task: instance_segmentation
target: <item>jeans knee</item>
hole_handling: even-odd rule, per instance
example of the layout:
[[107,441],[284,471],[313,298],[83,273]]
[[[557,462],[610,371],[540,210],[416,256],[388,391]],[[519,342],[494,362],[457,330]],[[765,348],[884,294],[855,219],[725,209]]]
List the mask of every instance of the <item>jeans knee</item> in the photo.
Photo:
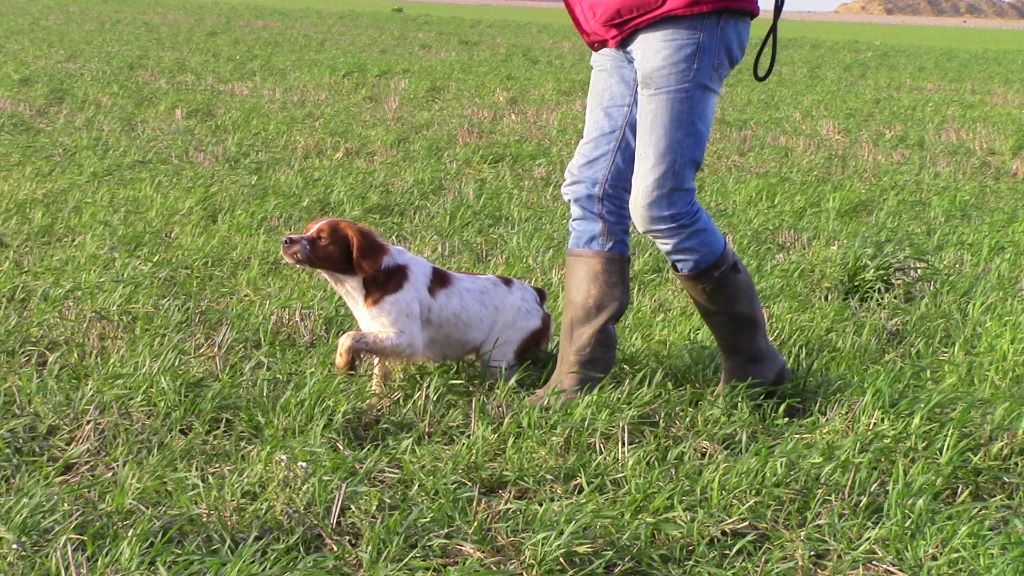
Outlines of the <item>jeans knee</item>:
[[631,215],[634,226],[639,233],[646,236],[650,236],[652,231],[656,230],[656,219],[653,214],[649,210],[631,205]]
[[703,209],[694,198],[676,197],[676,201],[666,205],[645,201],[641,197],[635,196],[630,200],[630,211],[634,225],[639,233],[657,239],[662,236],[669,235],[677,235],[679,231],[701,226],[704,214]]
[[595,190],[597,186],[589,183],[574,174],[571,174],[567,171],[561,187],[561,194],[564,201],[570,204],[593,204],[596,198]]

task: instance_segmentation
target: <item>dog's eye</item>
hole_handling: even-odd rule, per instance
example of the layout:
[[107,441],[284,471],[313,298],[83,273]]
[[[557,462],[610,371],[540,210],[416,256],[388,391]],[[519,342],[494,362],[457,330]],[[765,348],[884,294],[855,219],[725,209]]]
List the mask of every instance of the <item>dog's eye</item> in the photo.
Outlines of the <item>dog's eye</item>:
[[327,236],[323,234],[317,236],[317,241],[321,244],[326,244],[328,240]]

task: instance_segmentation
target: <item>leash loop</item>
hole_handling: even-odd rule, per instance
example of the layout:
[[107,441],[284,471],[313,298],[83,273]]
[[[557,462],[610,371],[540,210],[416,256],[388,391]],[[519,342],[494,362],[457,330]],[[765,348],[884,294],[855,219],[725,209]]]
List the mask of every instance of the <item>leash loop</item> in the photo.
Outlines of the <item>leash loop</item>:
[[[753,73],[755,80],[759,82],[763,82],[767,80],[773,72],[776,61],[778,42],[778,26],[784,7],[785,0],[774,0],[774,4],[772,22],[765,37],[760,46],[755,57]],[[771,50],[767,68],[764,72],[760,72],[762,57],[770,40],[771,44]]]

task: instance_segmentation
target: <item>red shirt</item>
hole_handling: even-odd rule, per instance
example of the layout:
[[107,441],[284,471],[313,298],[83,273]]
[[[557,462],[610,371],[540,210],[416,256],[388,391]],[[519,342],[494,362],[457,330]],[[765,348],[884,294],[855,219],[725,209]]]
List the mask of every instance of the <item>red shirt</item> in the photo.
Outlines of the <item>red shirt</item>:
[[749,14],[753,18],[759,14],[758,0],[562,0],[573,22],[583,39],[592,50],[596,51],[606,47],[615,47],[634,32],[665,17],[698,14],[716,11],[729,11]]

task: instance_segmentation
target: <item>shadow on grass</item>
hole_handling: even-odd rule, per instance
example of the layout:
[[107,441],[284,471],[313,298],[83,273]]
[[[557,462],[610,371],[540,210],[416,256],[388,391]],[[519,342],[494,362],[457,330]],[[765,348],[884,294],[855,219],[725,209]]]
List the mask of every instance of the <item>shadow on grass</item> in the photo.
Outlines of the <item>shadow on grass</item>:
[[[837,378],[827,374],[812,374],[801,366],[790,361],[791,374],[788,380],[780,386],[764,386],[755,382],[736,384],[729,387],[724,394],[741,398],[771,412],[780,412],[788,419],[803,419],[813,415],[816,407],[833,398],[840,389]],[[718,348],[702,344],[690,344],[682,349],[681,353],[661,358],[659,362],[648,354],[625,352],[620,354],[620,365],[639,371],[657,368],[663,371],[664,376],[676,389],[696,391],[701,398],[713,396],[719,381],[721,368]],[[657,362],[661,366],[650,366]]]
[[554,368],[556,355],[547,353],[542,356],[526,363],[507,381],[496,381],[475,361],[454,362],[438,364],[407,365],[397,369],[395,380],[382,398],[376,400],[370,392],[360,392],[344,409],[342,437],[354,447],[361,449],[374,445],[387,443],[390,439],[412,435],[430,437],[444,433],[433,428],[435,424],[453,411],[473,410],[477,403],[502,416],[514,412],[518,404],[546,382]]

